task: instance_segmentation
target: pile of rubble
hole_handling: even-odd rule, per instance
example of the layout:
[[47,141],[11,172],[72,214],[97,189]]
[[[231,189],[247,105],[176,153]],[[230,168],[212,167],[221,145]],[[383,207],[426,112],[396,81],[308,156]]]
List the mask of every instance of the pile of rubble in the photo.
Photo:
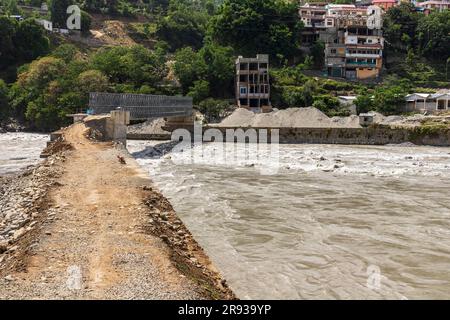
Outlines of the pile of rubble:
[[45,198],[52,186],[58,184],[57,180],[61,173],[61,169],[57,164],[65,160],[64,154],[56,154],[51,156],[42,164],[19,175],[10,177],[4,177],[0,179],[0,265],[4,264],[6,261],[15,256],[20,246],[19,241],[25,235],[36,229],[41,221],[46,218],[41,216],[48,204]]

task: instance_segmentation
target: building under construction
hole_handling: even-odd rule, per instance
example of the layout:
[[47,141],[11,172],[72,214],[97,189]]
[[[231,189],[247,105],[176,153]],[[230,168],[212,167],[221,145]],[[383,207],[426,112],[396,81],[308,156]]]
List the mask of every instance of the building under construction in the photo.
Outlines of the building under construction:
[[246,58],[239,56],[236,61],[236,99],[238,107],[246,108],[255,112],[270,112],[272,109],[270,99],[269,63],[269,56],[264,54],[259,54],[254,58]]

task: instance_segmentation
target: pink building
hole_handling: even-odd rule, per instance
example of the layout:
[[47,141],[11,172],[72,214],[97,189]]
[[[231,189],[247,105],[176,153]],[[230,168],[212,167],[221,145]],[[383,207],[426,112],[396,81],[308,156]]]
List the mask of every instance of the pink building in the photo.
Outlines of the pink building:
[[442,11],[445,10],[450,10],[450,0],[430,0],[432,1],[418,2],[415,4],[419,7],[420,7],[424,8],[425,12],[425,13],[429,13],[432,10]]
[[381,8],[385,11],[389,10],[388,9],[397,5],[397,0],[373,0],[372,3],[372,5],[375,5]]

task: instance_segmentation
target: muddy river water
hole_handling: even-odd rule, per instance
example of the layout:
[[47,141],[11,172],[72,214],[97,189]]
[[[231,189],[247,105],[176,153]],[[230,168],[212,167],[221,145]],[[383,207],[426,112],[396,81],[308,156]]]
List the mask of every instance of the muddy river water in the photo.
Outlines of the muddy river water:
[[[258,165],[216,159],[210,154],[202,161],[180,164],[178,160],[188,157],[187,152],[174,152],[163,155],[152,147],[157,142],[129,141],[129,148],[140,164],[148,170],[155,183],[171,201],[180,216],[223,274],[240,298],[335,299],[385,299],[450,298],[450,148],[419,147],[407,145],[387,146],[280,145],[277,172],[271,175],[263,174]],[[214,149],[220,145],[211,143],[205,149]],[[234,152],[244,152],[238,148]]]

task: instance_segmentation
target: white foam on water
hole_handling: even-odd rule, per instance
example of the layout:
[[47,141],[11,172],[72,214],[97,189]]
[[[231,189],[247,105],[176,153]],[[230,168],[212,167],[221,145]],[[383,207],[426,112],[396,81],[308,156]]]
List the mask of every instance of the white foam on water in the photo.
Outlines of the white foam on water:
[[0,135],[0,175],[9,174],[19,172],[28,166],[36,164],[41,161],[40,154],[46,146],[47,141],[49,141],[49,136],[45,134],[25,133],[4,133]]
[[[189,162],[189,154],[185,152],[150,158],[143,157],[136,159],[144,166],[150,168],[151,177],[172,203],[180,216],[223,274],[239,297],[253,299],[267,298],[310,299],[323,299],[449,298],[450,237],[448,237],[450,208],[450,148],[402,146],[281,145],[276,163],[267,162],[262,165],[274,165],[279,169],[275,175],[263,175],[257,164],[250,166],[245,162],[220,158]],[[372,265],[380,270],[380,289],[369,288],[367,271]],[[128,147],[133,153],[148,146],[148,142],[137,144],[130,142]],[[211,143],[204,148],[213,150],[219,145]],[[233,146],[237,152],[244,152],[243,146]],[[177,164],[181,158],[186,164]]]

